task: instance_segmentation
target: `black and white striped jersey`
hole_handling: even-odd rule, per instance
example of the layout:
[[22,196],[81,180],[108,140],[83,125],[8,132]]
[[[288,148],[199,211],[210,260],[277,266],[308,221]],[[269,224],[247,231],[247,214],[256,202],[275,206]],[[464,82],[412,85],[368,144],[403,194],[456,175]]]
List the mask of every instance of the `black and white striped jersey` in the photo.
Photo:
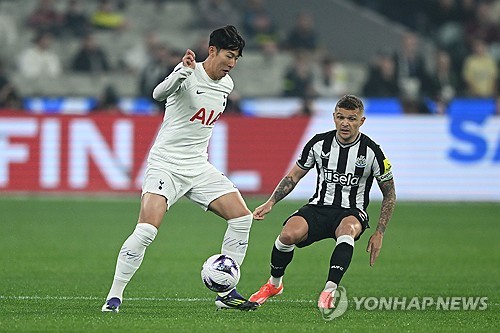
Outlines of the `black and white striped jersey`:
[[296,163],[302,169],[309,170],[315,167],[317,171],[316,192],[309,200],[309,204],[324,206],[330,205],[337,207],[366,209],[369,203],[369,194],[374,178],[381,182],[392,179],[391,164],[378,144],[377,144],[362,132],[353,143],[346,145],[340,144],[336,137],[336,130],[315,135],[304,147]]

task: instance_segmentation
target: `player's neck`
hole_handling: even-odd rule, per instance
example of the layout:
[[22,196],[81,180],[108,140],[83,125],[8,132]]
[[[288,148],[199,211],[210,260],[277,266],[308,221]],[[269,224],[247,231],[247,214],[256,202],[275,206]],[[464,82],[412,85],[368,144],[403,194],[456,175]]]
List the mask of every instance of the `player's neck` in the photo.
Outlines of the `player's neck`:
[[359,131],[356,135],[351,138],[347,140],[343,139],[339,134],[339,133],[336,134],[336,138],[339,143],[345,146],[347,146],[357,141],[361,134]]
[[217,76],[213,73],[212,67],[211,69],[211,64],[210,60],[206,59],[202,64],[203,67],[207,75],[213,80],[217,80],[219,79],[215,77]]

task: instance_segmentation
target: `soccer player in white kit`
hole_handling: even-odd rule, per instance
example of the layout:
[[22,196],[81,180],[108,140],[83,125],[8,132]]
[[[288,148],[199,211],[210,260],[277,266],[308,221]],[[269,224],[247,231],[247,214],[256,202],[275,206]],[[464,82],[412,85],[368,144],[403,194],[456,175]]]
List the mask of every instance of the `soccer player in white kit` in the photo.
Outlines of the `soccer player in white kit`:
[[[127,239],[119,252],[113,282],[102,311],[117,312],[123,300],[123,290],[142,262],[146,249],[154,240],[165,213],[180,197],[184,196],[195,202],[205,210],[209,210],[226,220],[228,225],[222,244],[222,253],[229,255],[241,264],[245,256],[253,217],[239,191],[229,179],[208,162],[207,149],[214,125],[224,111],[228,96],[235,85],[228,74],[242,54],[245,42],[234,26],[226,26],[212,31],[209,39],[208,56],[203,62],[196,62],[194,52],[188,49],[180,62],[165,80],[157,85],[153,92],[153,98],[159,101],[165,100],[165,112],[162,124],[154,144],[150,151],[143,185],[140,211],[137,225],[132,234]],[[218,294],[215,303],[218,308],[225,309],[252,310],[259,306],[257,302],[250,302],[234,290]]]

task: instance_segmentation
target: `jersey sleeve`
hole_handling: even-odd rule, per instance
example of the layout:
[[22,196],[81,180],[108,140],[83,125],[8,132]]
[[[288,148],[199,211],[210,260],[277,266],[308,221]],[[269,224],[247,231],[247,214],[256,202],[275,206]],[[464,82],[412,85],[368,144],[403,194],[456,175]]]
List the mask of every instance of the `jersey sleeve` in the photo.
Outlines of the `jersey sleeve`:
[[393,179],[392,166],[389,160],[385,155],[380,146],[377,146],[375,150],[375,155],[376,161],[373,165],[373,173],[378,182],[382,182],[387,181]]
[[314,166],[316,162],[314,154],[314,144],[318,142],[318,139],[316,135],[315,137],[308,141],[307,143],[302,150],[296,163],[300,168],[305,170],[309,170],[314,167]]
[[158,101],[162,101],[166,99],[170,95],[176,91],[181,85],[183,81],[192,74],[194,70],[192,68],[183,66],[181,61],[174,69],[165,79],[154,88],[153,93],[153,98]]

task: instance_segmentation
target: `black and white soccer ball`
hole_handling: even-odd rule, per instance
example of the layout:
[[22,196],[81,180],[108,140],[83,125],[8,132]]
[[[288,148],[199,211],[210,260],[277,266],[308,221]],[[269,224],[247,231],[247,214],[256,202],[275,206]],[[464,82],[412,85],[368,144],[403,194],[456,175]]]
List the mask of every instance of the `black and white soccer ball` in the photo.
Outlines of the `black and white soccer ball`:
[[217,254],[209,257],[204,263],[202,267],[201,274],[202,281],[203,281],[207,288],[215,292],[223,292],[231,290],[238,284],[240,277],[240,268],[238,263],[230,256],[222,254]]

